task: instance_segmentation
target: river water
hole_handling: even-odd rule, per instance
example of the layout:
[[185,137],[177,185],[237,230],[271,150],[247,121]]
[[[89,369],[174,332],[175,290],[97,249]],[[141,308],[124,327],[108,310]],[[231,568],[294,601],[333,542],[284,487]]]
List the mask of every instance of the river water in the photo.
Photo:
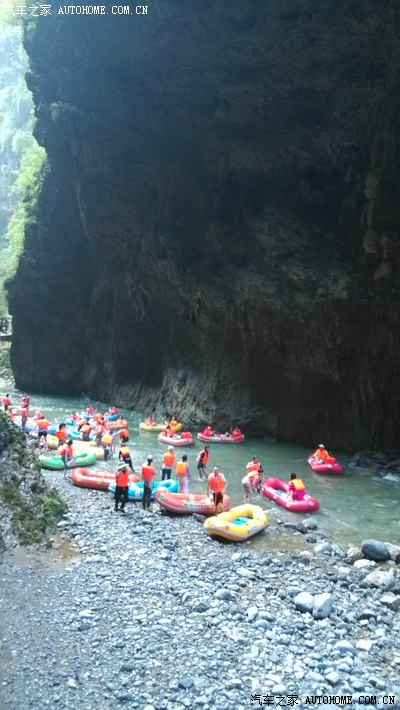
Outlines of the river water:
[[[319,528],[340,544],[359,544],[364,538],[374,538],[400,544],[400,507],[399,503],[400,483],[382,480],[369,470],[351,468],[347,464],[347,457],[339,452],[334,453],[344,468],[343,475],[330,476],[313,473],[307,463],[306,458],[311,452],[302,446],[256,439],[233,445],[211,444],[208,470],[212,471],[212,466],[218,465],[226,476],[232,505],[243,503],[243,492],[241,481],[245,473],[245,467],[252,455],[258,455],[266,475],[288,480],[291,472],[295,472],[303,479],[308,493],[320,501],[320,511],[306,515],[315,519]],[[167,446],[157,441],[157,434],[141,432],[137,426],[149,413],[130,411],[120,408],[120,412],[129,421],[130,442],[133,464],[137,471],[147,455],[153,455],[155,465],[158,469]],[[107,412],[109,404],[91,402],[91,400],[39,395],[32,395],[31,400],[31,414],[40,409],[50,421],[61,422],[73,411],[82,412],[90,403],[98,410]],[[305,515],[290,513],[261,496],[254,496],[252,502],[266,507],[271,525],[275,525],[280,520],[286,522],[298,522],[304,519]],[[203,446],[192,431],[196,442],[195,446],[174,450],[178,457],[183,453],[187,453],[193,479],[189,489],[193,492],[204,492],[206,482],[197,480],[196,455]],[[9,390],[14,405],[19,404],[21,393],[11,388]],[[115,469],[115,462],[97,463],[99,468]]]

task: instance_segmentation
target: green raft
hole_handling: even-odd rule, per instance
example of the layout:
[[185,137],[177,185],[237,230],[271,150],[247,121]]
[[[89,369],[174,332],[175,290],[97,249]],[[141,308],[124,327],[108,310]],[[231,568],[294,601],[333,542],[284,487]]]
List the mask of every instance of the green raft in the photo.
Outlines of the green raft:
[[[52,470],[64,470],[64,462],[60,455],[50,456],[40,455],[38,459],[42,468]],[[96,452],[87,451],[74,454],[74,460],[70,468],[85,467],[91,466],[96,460]]]

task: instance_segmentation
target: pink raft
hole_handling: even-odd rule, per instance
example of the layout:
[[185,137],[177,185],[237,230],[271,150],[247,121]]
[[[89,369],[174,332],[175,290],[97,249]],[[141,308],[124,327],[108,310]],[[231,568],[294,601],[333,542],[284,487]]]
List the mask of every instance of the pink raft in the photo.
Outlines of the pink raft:
[[289,483],[275,478],[269,478],[264,481],[261,487],[261,491],[263,495],[272,500],[286,509],[292,512],[298,512],[303,513],[317,511],[320,506],[318,501],[314,498],[307,494],[306,494],[302,500],[296,501],[291,498],[288,494],[289,487]]
[[214,443],[224,443],[231,444],[243,442],[245,438],[243,434],[239,436],[227,436],[223,434],[215,434],[212,436],[208,436],[201,432],[197,436],[199,440],[203,442]]
[[315,472],[323,474],[341,474],[343,470],[342,466],[338,462],[330,463],[324,463],[318,462],[314,456],[310,456],[308,459],[308,462],[312,470]]
[[169,445],[176,446],[185,447],[194,445],[194,440],[190,434],[190,433],[183,432],[182,436],[176,435],[172,437],[168,436],[163,433],[158,434],[158,441],[162,442]]

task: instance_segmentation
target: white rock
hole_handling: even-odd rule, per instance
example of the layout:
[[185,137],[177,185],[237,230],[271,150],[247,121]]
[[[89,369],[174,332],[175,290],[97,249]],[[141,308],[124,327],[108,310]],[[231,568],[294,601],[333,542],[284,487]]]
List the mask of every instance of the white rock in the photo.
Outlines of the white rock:
[[333,600],[333,596],[329,593],[322,593],[314,597],[314,603],[313,614],[314,618],[319,619],[324,619],[330,616],[332,610]]
[[254,621],[258,615],[258,609],[256,606],[252,606],[247,609],[247,616],[249,621]]
[[377,564],[374,561],[365,559],[358,559],[353,563],[354,568],[359,569],[369,569],[375,566]]
[[312,613],[314,606],[314,599],[313,595],[308,592],[302,592],[297,595],[294,599],[295,606],[299,611]]
[[253,571],[248,569],[248,568],[243,567],[239,567],[236,569],[236,573],[241,576],[243,577],[252,578],[254,577],[254,573]]
[[389,571],[379,570],[375,570],[367,575],[364,581],[368,584],[379,587],[383,587],[387,589],[392,588],[395,584],[396,580],[394,570],[390,569]]
[[355,649],[353,645],[353,644],[346,640],[341,640],[336,643],[334,647],[336,649],[343,655],[351,654],[355,654]]
[[397,611],[400,607],[400,600],[398,596],[391,593],[385,593],[380,599],[381,603],[388,607],[390,609],[394,611]]
[[360,640],[356,642],[356,649],[361,650],[369,652],[371,649],[373,644],[371,640],[364,639],[360,639]]

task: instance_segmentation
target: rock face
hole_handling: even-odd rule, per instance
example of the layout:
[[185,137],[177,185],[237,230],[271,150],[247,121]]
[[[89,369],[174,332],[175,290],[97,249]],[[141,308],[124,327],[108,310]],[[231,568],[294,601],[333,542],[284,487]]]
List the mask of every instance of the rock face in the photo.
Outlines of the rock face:
[[37,209],[27,230],[24,256],[9,291],[14,330],[12,361],[18,387],[66,394],[84,391],[115,401],[174,414],[190,422],[240,423],[250,433],[315,443],[315,437],[352,450],[367,445],[394,448],[398,440],[400,397],[399,350],[399,110],[397,33],[400,11],[394,3],[321,0],[312,7],[304,0],[219,3],[171,0],[150,6],[148,16],[50,16],[26,27],[25,44],[32,68],[26,77],[36,105],[36,136],[48,153],[48,168]]

